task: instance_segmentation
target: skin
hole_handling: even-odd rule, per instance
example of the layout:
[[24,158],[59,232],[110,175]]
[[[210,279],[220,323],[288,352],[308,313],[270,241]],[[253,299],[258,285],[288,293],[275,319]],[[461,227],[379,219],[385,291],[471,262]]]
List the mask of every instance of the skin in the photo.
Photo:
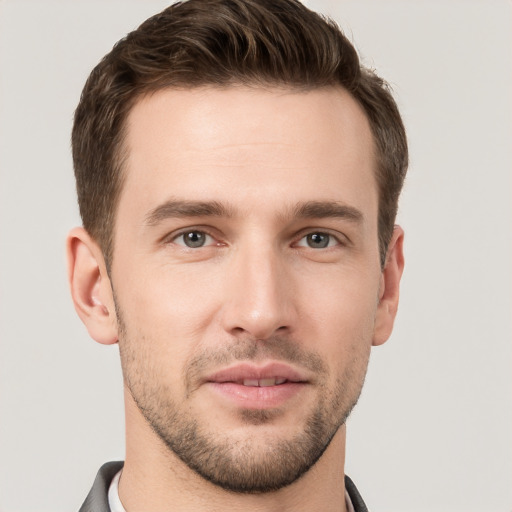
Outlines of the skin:
[[[127,128],[125,178],[116,216],[114,256],[109,277],[99,247],[81,227],[71,231],[68,240],[69,276],[75,307],[94,340],[108,345],[119,341],[125,386],[126,426],[126,461],[120,483],[120,497],[127,511],[236,510],[344,510],[345,418],[361,393],[371,346],[382,344],[390,335],[397,309],[399,284],[403,268],[403,231],[395,226],[384,270],[380,267],[377,226],[378,201],[373,140],[366,117],[354,100],[341,88],[325,88],[307,92],[244,87],[206,88],[187,90],[163,90],[138,101],[129,115]],[[333,437],[318,460],[301,478],[277,491],[252,494],[234,493],[204,479],[183,462],[150,427],[148,417],[175,411],[179,418],[195,421],[214,442],[232,448],[230,455],[241,464],[270,459],[283,443],[298,439],[320,402]],[[249,407],[218,392],[204,382],[205,376],[239,362],[233,355],[238,347],[241,359],[257,366],[284,361],[308,382],[276,405],[263,399]],[[206,233],[204,246],[187,248],[183,232]],[[329,237],[327,247],[311,246],[311,236],[319,233]],[[223,211],[197,212],[197,203],[213,203]],[[289,355],[294,346],[301,356],[295,360]],[[316,367],[306,364],[309,356],[319,363]]]

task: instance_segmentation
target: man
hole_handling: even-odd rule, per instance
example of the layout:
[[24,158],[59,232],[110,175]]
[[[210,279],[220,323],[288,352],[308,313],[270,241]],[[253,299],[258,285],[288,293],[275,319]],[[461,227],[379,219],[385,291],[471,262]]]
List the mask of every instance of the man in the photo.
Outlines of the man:
[[125,390],[126,428],[126,461],[103,466],[81,511],[283,510],[362,511],[367,508],[351,480],[344,476],[345,422],[360,394],[372,345],[381,345],[390,336],[398,304],[399,284],[403,268],[403,231],[394,225],[398,198],[407,167],[407,144],[399,112],[383,81],[360,65],[355,50],[337,27],[293,0],[193,0],[172,6],[150,19],[116,45],[89,76],[75,115],[73,151],[79,203],[84,227],[73,229],[68,238],[69,277],[75,307],[93,339],[104,344],[119,343]]

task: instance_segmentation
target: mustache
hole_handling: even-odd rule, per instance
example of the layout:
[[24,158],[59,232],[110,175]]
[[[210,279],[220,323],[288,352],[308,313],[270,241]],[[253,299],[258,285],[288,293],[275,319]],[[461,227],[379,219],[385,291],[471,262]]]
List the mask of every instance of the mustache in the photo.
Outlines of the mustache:
[[295,365],[319,375],[327,375],[328,369],[324,361],[316,352],[304,350],[298,342],[288,337],[276,335],[264,340],[249,338],[242,338],[222,347],[204,349],[202,352],[193,356],[183,369],[184,373],[183,378],[188,391],[194,390],[205,374],[237,362],[251,362],[258,363],[269,359]]

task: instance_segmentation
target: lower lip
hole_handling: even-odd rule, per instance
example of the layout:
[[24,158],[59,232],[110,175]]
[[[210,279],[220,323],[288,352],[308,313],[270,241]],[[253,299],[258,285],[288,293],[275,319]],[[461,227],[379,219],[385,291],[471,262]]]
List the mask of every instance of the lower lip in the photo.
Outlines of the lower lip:
[[238,406],[248,409],[266,409],[275,408],[280,406],[300,393],[306,387],[306,383],[288,382],[280,385],[259,387],[255,386],[246,386],[231,382],[225,382],[221,383],[215,382],[208,382],[206,385],[215,392],[233,402]]

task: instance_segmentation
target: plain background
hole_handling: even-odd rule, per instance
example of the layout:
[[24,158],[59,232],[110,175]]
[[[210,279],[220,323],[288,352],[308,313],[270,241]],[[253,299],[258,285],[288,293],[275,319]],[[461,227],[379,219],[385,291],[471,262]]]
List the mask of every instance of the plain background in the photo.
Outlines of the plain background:
[[[359,50],[365,63],[375,69],[392,84],[408,129],[411,154],[410,174],[404,190],[399,219],[406,232],[406,264],[398,322],[391,341],[373,351],[365,390],[348,426],[347,473],[355,480],[371,510],[385,512],[437,511],[492,512],[512,510],[512,388],[511,384],[512,240],[512,53],[511,2],[495,0],[401,1],[333,1],[309,1],[310,6],[335,17]],[[79,509],[101,463],[124,456],[122,382],[116,347],[103,347],[91,341],[72,308],[66,281],[64,242],[69,227],[79,224],[69,146],[72,114],[89,71],[120,37],[167,4],[163,1],[0,1],[0,512],[61,512]]]

